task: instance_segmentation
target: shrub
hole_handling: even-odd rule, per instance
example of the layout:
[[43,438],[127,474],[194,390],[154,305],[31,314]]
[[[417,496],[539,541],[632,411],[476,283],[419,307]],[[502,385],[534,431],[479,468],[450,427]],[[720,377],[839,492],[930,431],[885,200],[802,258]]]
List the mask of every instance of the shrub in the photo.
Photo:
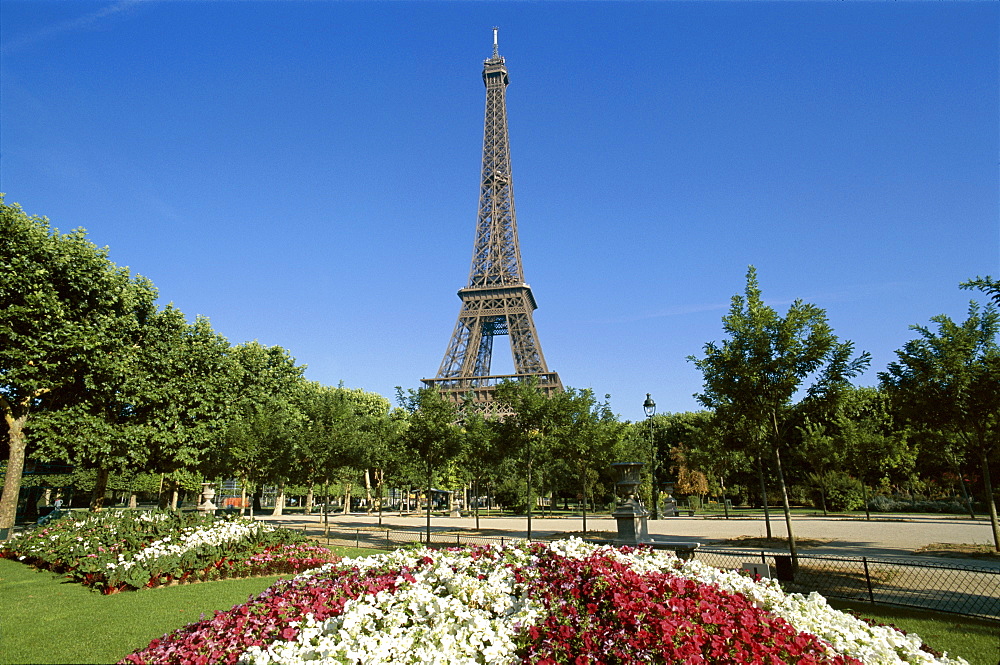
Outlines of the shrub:
[[864,507],[864,497],[862,485],[860,481],[843,473],[831,475],[828,481],[826,500],[828,509],[836,511],[851,511],[860,509]]

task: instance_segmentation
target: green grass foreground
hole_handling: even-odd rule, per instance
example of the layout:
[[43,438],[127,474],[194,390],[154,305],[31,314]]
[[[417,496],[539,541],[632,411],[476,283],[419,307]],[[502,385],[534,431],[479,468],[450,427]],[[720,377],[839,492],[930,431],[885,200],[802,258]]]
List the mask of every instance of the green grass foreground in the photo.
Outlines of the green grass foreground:
[[[0,621],[0,663],[114,663],[136,649],[144,647],[153,639],[219,610],[226,610],[261,592],[283,576],[235,579],[175,586],[103,596],[50,571],[40,571],[12,560],[0,559],[0,595],[4,613]],[[366,555],[372,551],[333,547],[329,549],[344,557]]]
[[[152,639],[218,610],[226,610],[260,592],[280,577],[275,576],[217,581],[104,596],[47,571],[39,571],[14,561],[0,559],[0,594],[4,609],[0,632],[0,663],[113,663],[134,650],[146,646]],[[999,624],[956,616],[835,601],[834,606],[840,609],[854,609],[861,615],[918,634],[933,648],[966,658],[973,665],[997,665],[1000,658],[1000,628]],[[349,557],[370,554],[372,550],[349,548],[332,548],[340,556]]]
[[924,644],[939,651],[947,651],[950,656],[962,656],[972,665],[1000,665],[1000,623],[975,619],[958,615],[930,612],[906,608],[900,608],[860,603],[851,603],[830,598],[829,604],[839,610],[848,610],[858,616],[884,624],[890,624],[908,633],[914,633],[920,636]]

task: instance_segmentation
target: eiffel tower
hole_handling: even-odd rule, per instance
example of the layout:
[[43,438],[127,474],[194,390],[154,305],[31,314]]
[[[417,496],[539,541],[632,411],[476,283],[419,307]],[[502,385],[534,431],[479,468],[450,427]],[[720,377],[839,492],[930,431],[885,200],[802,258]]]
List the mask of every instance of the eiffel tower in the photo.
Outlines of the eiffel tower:
[[[482,170],[477,228],[468,285],[458,291],[462,304],[455,328],[436,377],[422,380],[425,385],[438,387],[456,401],[461,401],[467,394],[486,412],[498,412],[493,395],[496,386],[503,381],[525,381],[534,379],[545,394],[561,391],[562,385],[557,374],[549,371],[542,352],[532,315],[537,305],[529,285],[524,281],[517,233],[509,150],[505,92],[509,79],[504,59],[498,52],[497,28],[493,28],[493,56],[484,61],[483,78],[486,89],[486,104]],[[515,373],[510,375],[490,375],[494,336],[509,335]]]

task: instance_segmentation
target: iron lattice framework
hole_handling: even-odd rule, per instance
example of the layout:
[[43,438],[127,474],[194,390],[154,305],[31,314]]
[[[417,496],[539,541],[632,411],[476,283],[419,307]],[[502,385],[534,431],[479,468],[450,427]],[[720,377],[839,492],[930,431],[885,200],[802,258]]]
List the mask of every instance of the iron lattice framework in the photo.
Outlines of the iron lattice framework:
[[[563,389],[558,375],[547,368],[533,320],[533,313],[537,305],[529,285],[524,281],[518,240],[512,181],[505,94],[509,79],[504,59],[498,53],[497,32],[494,28],[493,56],[484,61],[483,78],[486,89],[486,100],[482,171],[476,236],[467,288],[458,291],[462,304],[456,325],[436,378],[422,380],[427,386],[437,386],[458,401],[471,394],[474,402],[488,408],[494,406],[493,391],[504,380],[522,381],[534,379],[547,395]],[[509,335],[515,373],[511,375],[490,375],[493,348],[493,338],[499,335]]]

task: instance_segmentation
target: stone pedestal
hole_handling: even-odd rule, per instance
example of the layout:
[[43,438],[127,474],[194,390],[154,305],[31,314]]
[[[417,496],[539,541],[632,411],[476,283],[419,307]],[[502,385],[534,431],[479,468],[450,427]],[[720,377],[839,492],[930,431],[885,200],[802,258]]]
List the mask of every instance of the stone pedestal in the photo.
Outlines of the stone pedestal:
[[648,533],[647,524],[649,513],[645,508],[641,506],[635,498],[631,497],[617,506],[613,514],[616,520],[618,535],[614,544],[629,545],[647,544],[653,542]]
[[639,473],[643,463],[617,463],[612,465],[617,475],[616,490],[619,501],[612,515],[616,519],[618,535],[614,542],[618,545],[629,545],[648,544],[653,542],[648,533],[647,523],[649,512],[641,504],[635,496],[635,491],[640,482]]

